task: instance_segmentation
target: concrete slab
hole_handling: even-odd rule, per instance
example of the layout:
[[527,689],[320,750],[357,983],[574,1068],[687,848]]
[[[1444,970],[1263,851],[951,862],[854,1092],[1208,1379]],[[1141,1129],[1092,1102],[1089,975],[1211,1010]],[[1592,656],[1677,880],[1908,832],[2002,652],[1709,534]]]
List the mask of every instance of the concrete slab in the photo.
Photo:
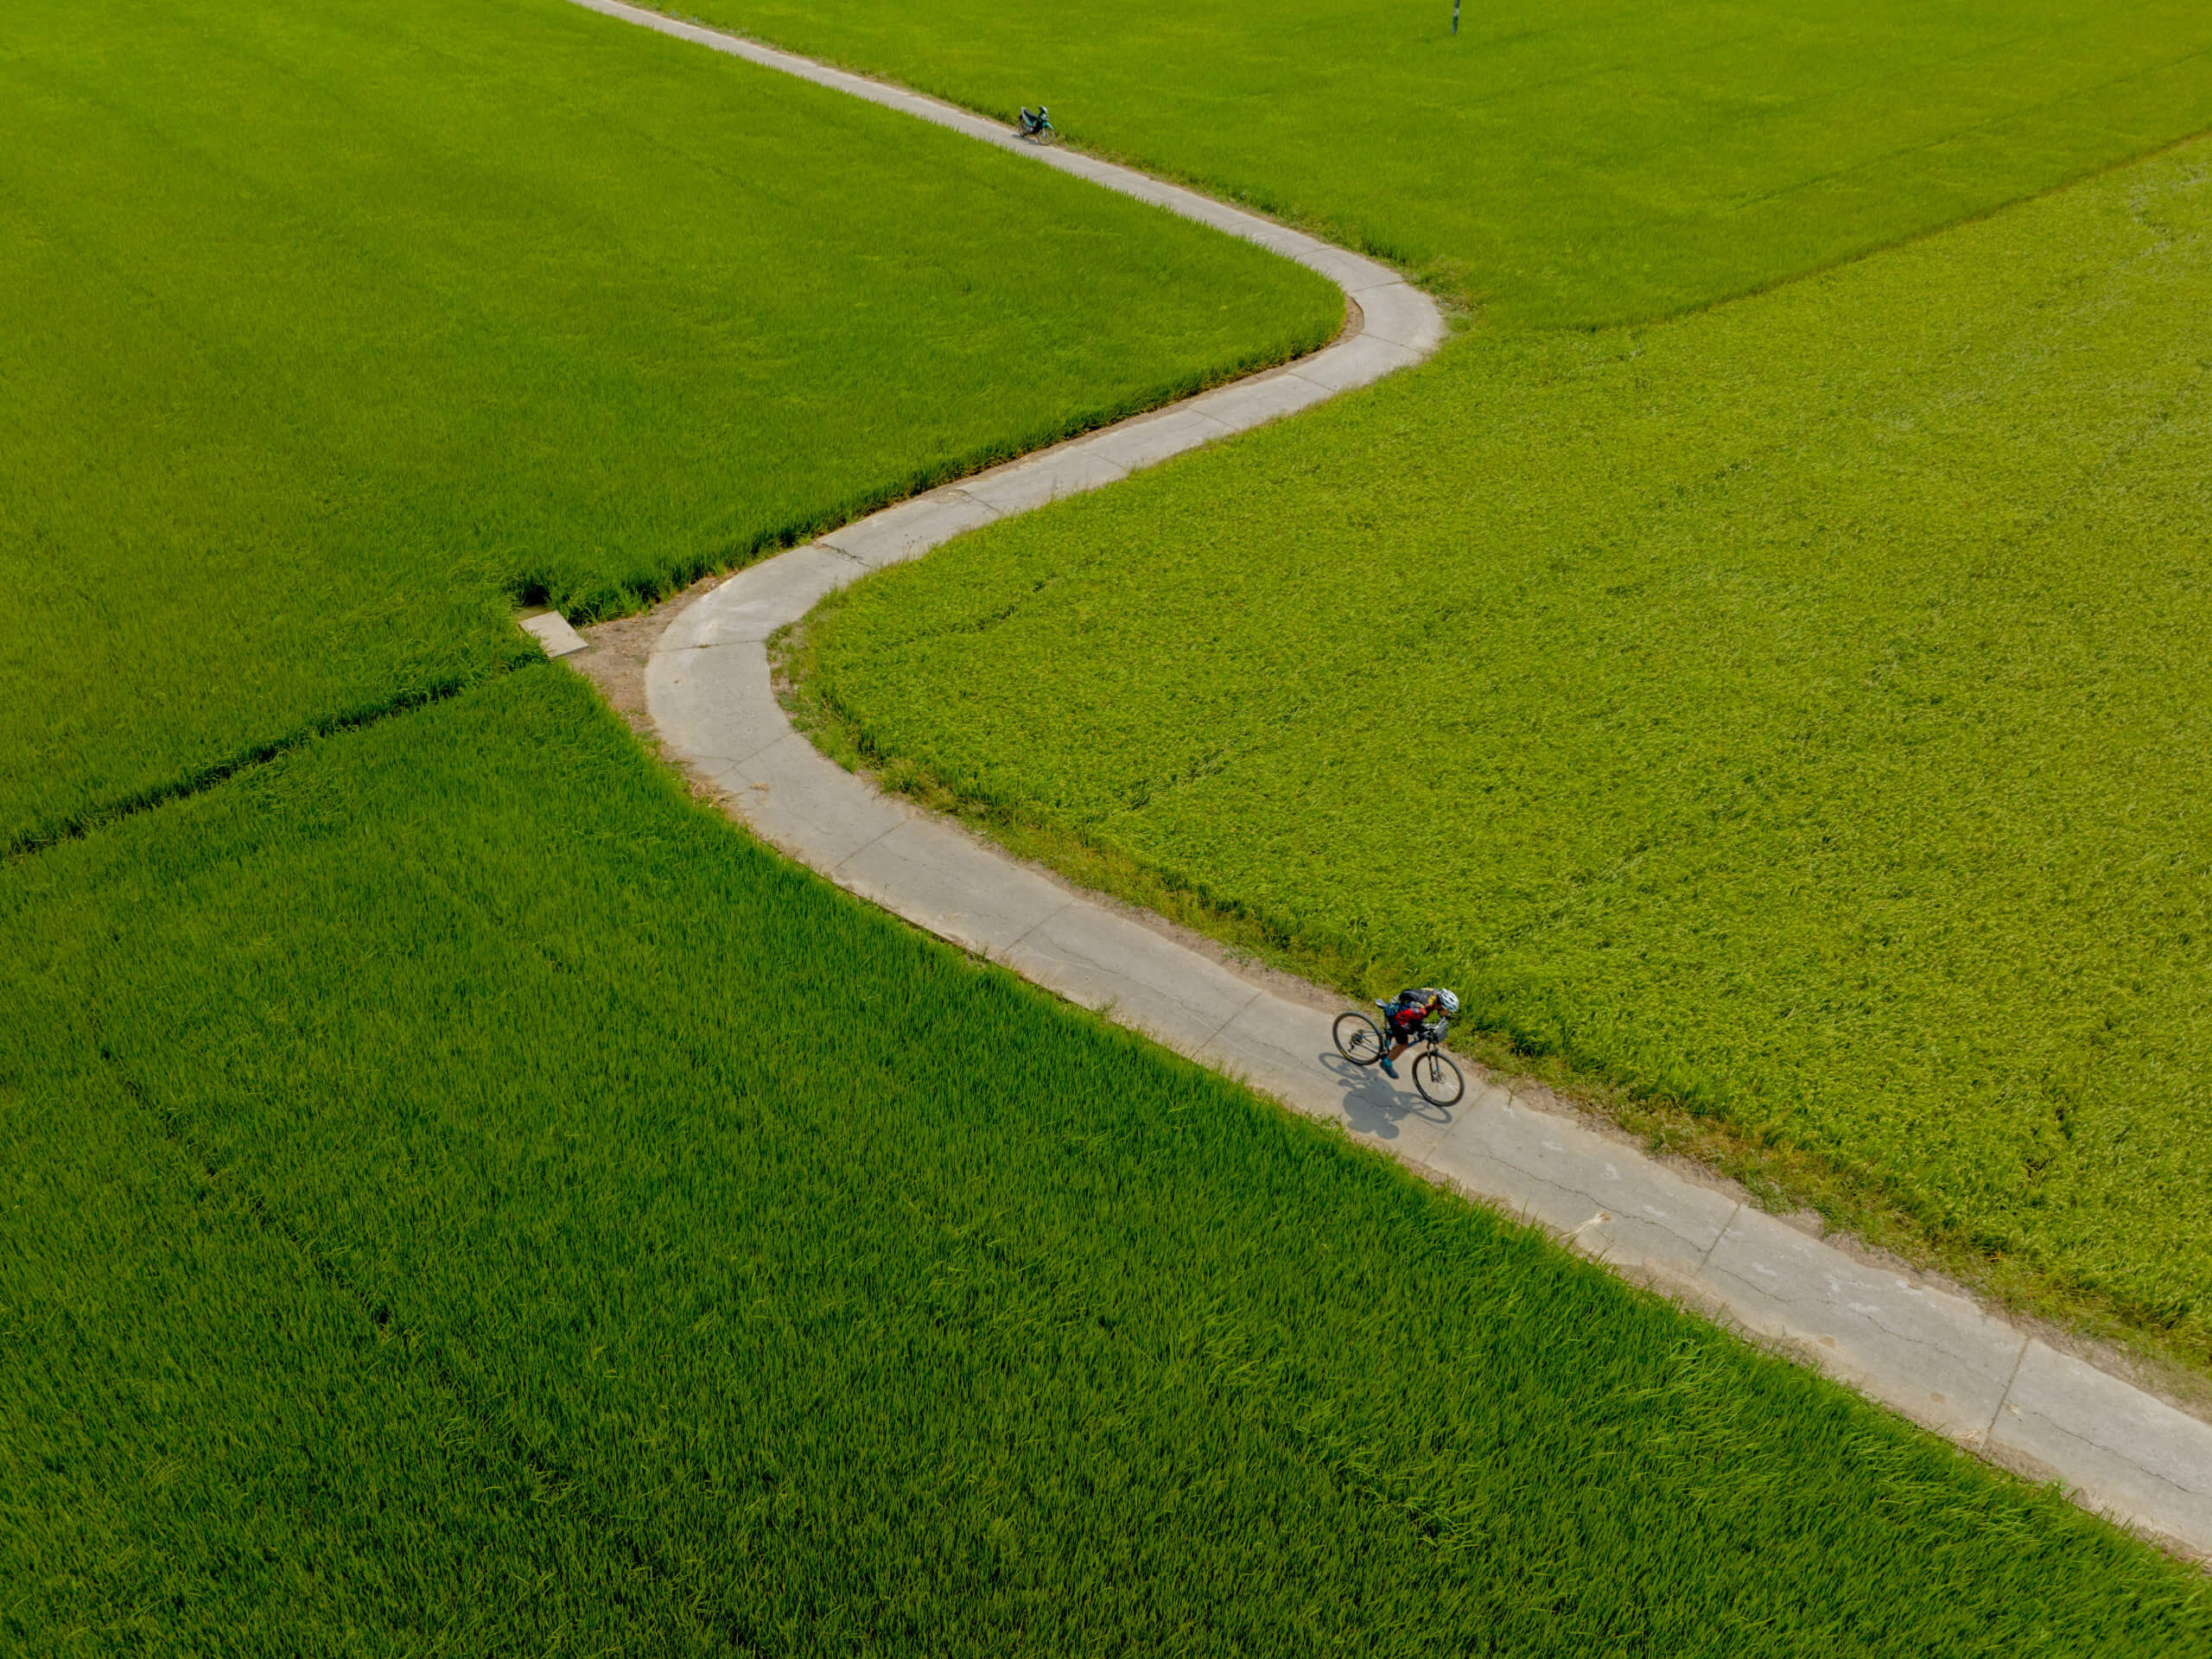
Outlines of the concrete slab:
[[[1484,1128],[1510,1109],[1512,1102],[1508,1090],[1477,1077],[1470,1077],[1467,1097],[1452,1111],[1453,1121],[1429,1147],[1424,1160],[1429,1170],[1464,1192],[1520,1217],[1526,1210],[1526,1181],[1519,1170],[1491,1155]],[[1579,1201],[1559,1208],[1558,1217],[1573,1216],[1572,1224],[1585,1218],[1593,1205]],[[1557,1217],[1539,1212],[1529,1218],[1563,1231]]]
[[1309,1116],[1342,1119],[1342,1090],[1360,1086],[1364,1075],[1335,1053],[1327,1018],[1265,996],[1255,999],[1210,1039],[1196,1058],[1248,1081]]
[[1077,442],[964,484],[963,491],[1003,516],[1012,516],[1126,477],[1127,469]]
[[1425,357],[1440,346],[1447,333],[1444,320],[1428,296],[1392,275],[1388,283],[1358,290],[1354,296],[1363,314],[1363,334],[1399,345]]
[[1249,1004],[1208,1042],[1198,1058],[1232,1071],[1306,1115],[1338,1122],[1353,1136],[1419,1164],[1465,1106],[1447,1110],[1427,1105],[1402,1077],[1395,1083],[1375,1068],[1354,1067],[1336,1052],[1332,1036],[1335,1012],[1323,1013],[1264,995]]
[[873,568],[880,568],[919,556],[951,537],[993,521],[1001,515],[985,503],[957,489],[947,488],[918,496],[880,512],[819,538],[820,544],[840,551]]
[[971,137],[1012,140],[1011,131],[999,124],[985,122],[968,112],[957,111],[921,94],[862,79],[860,83],[868,89],[863,95],[884,106],[963,132]]
[[918,815],[913,808],[874,791],[822,754],[796,731],[753,756],[723,768],[716,777],[747,823],[766,840],[817,870],[830,871],[865,847]]
[[549,612],[520,619],[520,626],[537,640],[548,658],[557,658],[588,648],[588,644],[558,612]]
[[2024,1457],[2060,1476],[2088,1505],[2202,1552],[2212,1537],[2212,1427],[2073,1357],[2031,1339],[1989,1437],[1998,1449]]
[[1512,1204],[1538,1223],[1570,1237],[1579,1249],[1649,1277],[1688,1280],[1700,1268],[1740,1206],[1732,1195],[1704,1188],[1566,1117],[1522,1107],[1502,1090],[1492,1090],[1447,1134],[1428,1156],[1430,1166],[1471,1192]]
[[1254,214],[1237,213],[1235,223],[1221,226],[1232,234],[1283,257],[1295,258],[1323,244],[1313,237]]
[[1308,250],[1292,255],[1299,263],[1320,274],[1357,298],[1363,290],[1402,281],[1398,272],[1376,261],[1325,243],[1317,243]]
[[868,567],[845,554],[822,545],[810,544],[780,554],[735,573],[688,609],[671,628],[667,643],[676,648],[764,641],[776,631],[803,616],[825,596],[867,574]]
[[1202,395],[1192,405],[1231,430],[1247,430],[1312,406],[1334,395],[1325,389],[1292,372],[1240,382]]
[[790,720],[773,695],[766,646],[756,641],[703,649],[655,652],[645,665],[647,707],[664,743],[677,755],[698,763],[743,761],[793,733]]
[[[1413,1087],[1404,1062],[1400,1062],[1401,1078],[1394,1082],[1375,1068],[1344,1071],[1332,1068],[1328,1080],[1335,1091],[1334,1112],[1351,1138],[1379,1147],[1416,1168],[1429,1165],[1435,1149],[1476,1101],[1479,1091],[1471,1079],[1461,1101],[1449,1109],[1429,1104]],[[1337,1069],[1345,1065],[1338,1056]]]
[[842,886],[945,939],[982,954],[996,954],[1019,939],[1071,902],[1066,892],[1031,871],[1007,864],[950,824],[918,815],[864,846],[833,868],[834,878]]
[[1185,187],[1151,179],[1133,170],[1058,146],[1039,148],[1015,140],[1014,144],[1055,168],[1286,256],[1299,258],[1328,249],[1330,245],[1306,233],[1205,196]]
[[2003,1399],[2025,1341],[2024,1334],[1955,1294],[1856,1262],[1840,1249],[1748,1207],[1740,1210],[1714,1246],[1698,1279],[1721,1294],[1733,1315],[1752,1332],[1787,1341],[1835,1374],[1929,1427],[1972,1443],[1980,1441]]
[[706,607],[708,601],[719,589],[719,586],[681,611],[662,633],[653,648],[656,653],[688,651],[696,647],[699,635],[710,622],[710,615]]
[[1294,259],[1328,245],[1308,234],[1185,189],[1178,189],[1170,205],[1171,210],[1220,231]]
[[1103,432],[1084,443],[1088,453],[1132,473],[1230,435],[1230,429],[1214,418],[1186,405],[1157,415],[1143,416]]
[[1065,906],[1004,950],[1000,958],[1010,968],[1068,1000],[1096,1010],[1110,1005],[1114,1018],[1185,1054],[1192,1054],[1262,993],[1228,970],[1135,921],[1088,902]]
[[1024,143],[1021,148],[1057,170],[1086,180],[1114,192],[1164,206],[1168,190],[1161,183],[1072,149],[1056,145],[1039,146]]
[[1423,354],[1389,341],[1364,334],[1298,362],[1290,372],[1333,393],[1364,385],[1422,361]]

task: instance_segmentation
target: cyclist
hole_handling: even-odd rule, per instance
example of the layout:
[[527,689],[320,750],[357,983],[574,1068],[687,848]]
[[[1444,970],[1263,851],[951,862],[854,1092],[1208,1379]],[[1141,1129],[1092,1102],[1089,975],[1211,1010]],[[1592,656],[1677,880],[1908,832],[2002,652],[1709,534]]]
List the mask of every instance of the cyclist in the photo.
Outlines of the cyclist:
[[1424,1039],[1430,1021],[1438,1020],[1440,1028],[1459,1013],[1459,1001],[1451,989],[1438,988],[1404,988],[1383,1007],[1385,1034],[1390,1045],[1380,1062],[1382,1071],[1395,1079],[1397,1075],[1392,1062],[1416,1041]]

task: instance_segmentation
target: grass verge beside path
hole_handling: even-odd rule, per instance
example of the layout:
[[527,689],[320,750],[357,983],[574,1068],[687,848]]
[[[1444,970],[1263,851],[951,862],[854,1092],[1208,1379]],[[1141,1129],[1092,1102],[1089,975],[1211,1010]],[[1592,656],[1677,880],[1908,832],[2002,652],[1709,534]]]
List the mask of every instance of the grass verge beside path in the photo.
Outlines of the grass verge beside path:
[[0,54],[0,579],[13,603],[0,670],[0,848],[37,841],[310,730],[471,680],[530,652],[507,620],[515,596],[542,594],[579,618],[623,607],[870,505],[1322,341],[1341,323],[1342,299],[1322,278],[1253,248],[897,114],[550,0],[128,0],[102,7],[16,0]]
[[942,787],[1038,831],[1084,874],[1134,870],[1343,981],[1452,983],[1518,1045],[1688,1106],[1751,1149],[1806,1153],[1857,1187],[2040,1310],[2094,1312],[2203,1368],[2212,1343],[2212,931],[2211,703],[2212,590],[2202,563],[2212,480],[2212,145],[2197,143],[1977,224],[1742,303],[1651,328],[1583,335],[1476,334],[1363,397],[971,538],[847,592],[810,622],[804,677],[893,780]]
[[[177,1558],[209,1566],[190,1624],[146,1631],[156,1648],[220,1628],[237,1649],[335,1648],[360,1527],[422,1541],[373,1563],[378,1630],[474,1605],[471,1643],[532,1644],[558,1605],[474,1586],[556,1563],[623,1604],[575,1610],[576,1647],[1332,1652],[2173,1653],[2212,1637],[2201,1580],[2046,1493],[2021,1484],[1237,1089],[880,917],[741,838],[652,766],[583,685],[548,666],[289,755],[206,793],[0,870],[7,1005],[32,1012],[0,1031],[0,1102],[41,1159],[10,1180],[0,1287],[11,1334],[0,1409],[28,1465],[1,1545],[18,1643],[121,1627],[106,1600]],[[310,1470],[299,1412],[358,1429]],[[367,1387],[394,1390],[384,1415],[358,1420]],[[105,1262],[71,1244],[119,1233]]]
[[1756,0],[1624,6],[1616,0],[1513,0],[1467,7],[1459,37],[1448,35],[1452,0],[1098,0],[1079,14],[996,1],[685,0],[682,10],[988,111],[1044,100],[1072,139],[1253,203],[1463,289],[1509,325],[1586,326],[1654,317],[1747,292],[1973,215],[2212,126],[2212,11],[2193,0]]

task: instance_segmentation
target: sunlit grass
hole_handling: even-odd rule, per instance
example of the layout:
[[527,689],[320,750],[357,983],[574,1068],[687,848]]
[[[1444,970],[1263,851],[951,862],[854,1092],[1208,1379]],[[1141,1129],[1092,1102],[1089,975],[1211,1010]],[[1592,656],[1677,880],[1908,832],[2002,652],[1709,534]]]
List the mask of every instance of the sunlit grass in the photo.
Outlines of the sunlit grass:
[[1006,813],[1122,858],[1342,976],[1452,984],[1517,1043],[1712,1114],[1751,1142],[1808,1149],[2024,1290],[2109,1313],[2201,1359],[2212,1323],[2212,1014],[2209,525],[2212,518],[2212,400],[2203,321],[2212,311],[2212,153],[2200,144],[1841,271],[1667,326],[1586,335],[1478,334],[1367,397],[957,544],[853,591],[812,627],[814,681],[873,753]]
[[[31,1652],[1380,1651],[2164,1654],[2206,1645],[2202,1583],[2101,1524],[1179,1060],[839,896],[685,800],[575,680],[531,667],[243,769],[221,785],[1,866],[0,1646]],[[88,14],[35,1],[0,44],[0,276],[29,326],[0,335],[0,564],[23,601],[3,664],[0,825],[35,840],[325,727],[511,667],[512,598],[613,609],[863,504],[1327,333],[1334,294],[1284,265],[902,121],[543,0],[262,8],[175,0]],[[1031,752],[988,779],[1008,802],[1085,750],[1040,820],[1120,790],[1110,831],[1171,872],[1211,858],[1313,936],[1450,962],[1501,1024],[1698,1091],[1695,975],[1745,942],[1802,977],[1826,959],[1695,901],[1777,823],[1824,831],[1823,903],[1860,904],[1881,837],[1948,823],[1899,762],[1877,812],[1773,804],[1876,710],[1939,750],[1961,702],[2024,696],[2158,826],[2194,822],[2125,772],[2158,725],[2183,747],[2194,682],[2180,674],[2126,724],[2078,690],[2143,691],[2143,662],[2064,632],[2166,569],[2182,632],[2198,468],[2185,359],[2186,192],[2136,199],[2136,270],[2046,234],[1998,290],[2062,323],[1945,308],[1998,262],[1960,257],[1878,316],[1751,312],[1651,334],[1465,344],[1434,373],[1195,466],[948,559],[1022,598],[969,683],[951,685],[929,592],[906,663],[948,745],[997,743],[1016,686]],[[1387,215],[1358,232],[1535,317],[1665,308],[1797,269],[2126,152],[2187,113],[2193,16],[2145,9],[2023,52],[1983,17],[1755,27],[1718,11],[1475,28],[1510,141],[1469,148],[1456,82],[1408,97],[1376,16],[1282,25],[1291,54],[1153,51],[1152,133],[1198,62],[1243,102],[1287,64],[1361,87],[1390,126],[1310,143],[1310,99],[1189,129],[1327,185],[1268,199],[1328,221],[1351,185]],[[1938,498],[1972,526],[1916,431],[2043,476],[2041,548],[2126,514],[2135,563],[1985,558],[1969,530],[1898,588],[1847,564]],[[1861,1041],[1881,1014],[1924,888],[1892,881],[1853,950]],[[1436,895],[1472,872],[1547,921],[1497,942]],[[1794,111],[1658,97],[1711,68],[1797,89]],[[1572,823],[1506,810],[1595,780],[1618,789]],[[2034,872],[2082,867],[2075,846],[1993,893],[2075,925]],[[2042,647],[2027,669],[1973,630],[2003,607]],[[2109,861],[2092,906],[2186,879]],[[2124,949],[2084,957],[2106,988],[2158,989]],[[1127,8],[1058,35],[1128,54]],[[1297,800],[1358,871],[1268,819]],[[2069,835],[2110,829],[2105,798],[2068,796]],[[1764,1007],[1768,1060],[1816,1020]],[[1491,163],[1464,200],[1434,187],[1465,156]],[[2044,1191],[2101,1193],[2079,1156]],[[2173,418],[2124,436],[2149,387]],[[1707,507],[1753,551],[1716,555]],[[2036,981],[2025,956],[1967,987]],[[887,682],[855,651],[845,688]]]
[[99,8],[20,0],[0,56],[0,581],[14,607],[0,661],[0,846],[44,838],[99,812],[189,783],[274,741],[490,672],[526,648],[507,619],[517,598],[547,599],[579,618],[621,608],[876,502],[1325,339],[1342,320],[1341,298],[1319,277],[1245,245],[897,114],[550,0],[336,0],[314,5],[136,0]]
[[1191,177],[1427,272],[1510,326],[1585,326],[1649,318],[1741,294],[1991,208],[2212,126],[2212,11],[2192,0],[1696,0],[1655,6],[1609,0],[1471,0],[1455,39],[1449,0],[1094,0],[1079,12],[1001,0],[690,0],[667,5],[995,111],[1043,99],[1074,140]]
[[1,1631],[28,1651],[292,1651],[690,1650],[1840,1653],[2174,1653],[2207,1638],[2198,1581],[2047,1491],[2036,1491],[1185,1062],[886,918],[739,837],[653,769],[578,681],[544,667],[314,748],[4,872],[0,1107],[17,1150],[0,1210],[0,1414],[10,1524],[0,1533]]

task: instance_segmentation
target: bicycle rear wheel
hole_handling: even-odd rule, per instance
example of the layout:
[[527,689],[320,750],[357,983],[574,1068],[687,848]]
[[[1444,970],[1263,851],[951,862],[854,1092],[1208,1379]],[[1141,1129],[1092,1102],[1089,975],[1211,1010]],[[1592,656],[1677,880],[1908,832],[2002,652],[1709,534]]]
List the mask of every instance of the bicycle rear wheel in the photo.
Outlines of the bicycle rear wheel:
[[1430,1104],[1446,1108],[1457,1104],[1465,1093],[1464,1077],[1454,1062],[1440,1051],[1432,1048],[1415,1058],[1412,1065],[1413,1080],[1421,1096]]
[[1333,1037],[1339,1053],[1354,1065],[1370,1065],[1381,1058],[1385,1051],[1382,1033],[1372,1020],[1357,1012],[1346,1012],[1338,1017],[1333,1028]]

